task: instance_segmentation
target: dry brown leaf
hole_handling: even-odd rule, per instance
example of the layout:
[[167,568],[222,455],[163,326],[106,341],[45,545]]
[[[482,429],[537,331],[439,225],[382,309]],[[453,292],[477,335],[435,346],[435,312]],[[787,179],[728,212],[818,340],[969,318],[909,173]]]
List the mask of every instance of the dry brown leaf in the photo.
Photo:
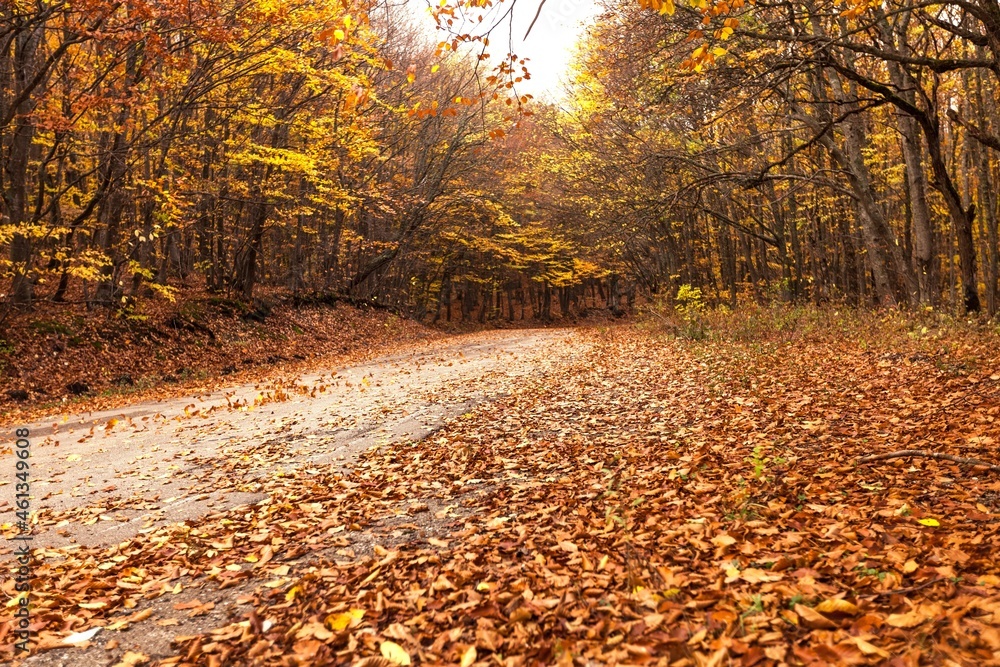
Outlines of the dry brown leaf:
[[929,620],[931,618],[917,608],[909,612],[892,614],[885,618],[885,623],[891,626],[899,628],[912,628],[920,625]]
[[723,548],[730,546],[736,543],[738,541],[735,538],[725,533],[722,533],[712,538],[711,542],[718,547]]
[[728,648],[724,647],[718,649],[703,663],[705,667],[721,667],[728,656]]
[[865,656],[875,655],[882,658],[887,659],[892,655],[889,652],[874,645],[860,637],[853,637],[848,640],[854,643]]
[[652,631],[659,627],[663,622],[665,617],[661,614],[649,614],[643,617],[643,621],[647,627],[647,631]]
[[813,609],[801,604],[797,604],[794,608],[795,613],[799,616],[802,626],[814,629],[834,629],[838,626],[832,621]]
[[782,575],[778,573],[770,574],[766,571],[756,568],[746,568],[739,573],[739,578],[749,583],[754,584],[778,581],[782,579]]
[[369,657],[363,658],[353,663],[352,667],[393,667],[397,664],[381,656],[371,656]]
[[140,652],[127,651],[119,662],[115,663],[114,667],[138,667],[145,665],[149,662],[149,656],[146,655]]

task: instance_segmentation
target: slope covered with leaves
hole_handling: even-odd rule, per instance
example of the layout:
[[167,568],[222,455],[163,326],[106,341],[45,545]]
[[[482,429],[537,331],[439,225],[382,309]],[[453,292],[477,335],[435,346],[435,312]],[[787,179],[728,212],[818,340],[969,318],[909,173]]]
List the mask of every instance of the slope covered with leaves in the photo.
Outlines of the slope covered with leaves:
[[[995,333],[824,313],[731,325],[696,343],[633,327],[576,333],[583,353],[540,367],[534,380],[509,387],[507,396],[464,415],[428,440],[377,447],[344,472],[318,465],[305,476],[269,478],[266,502],[184,526],[162,528],[108,551],[47,552],[37,585],[42,591],[41,637],[50,647],[72,632],[163,622],[165,616],[206,611],[168,601],[177,585],[238,590],[237,603],[217,628],[175,639],[165,665],[431,664],[671,664],[676,665],[879,664],[993,664],[1000,653],[1000,570],[995,561],[1000,484],[989,470],[925,457],[859,463],[867,455],[914,449],[992,460],[1000,393]],[[251,474],[260,459],[230,462],[232,483]]]
[[417,323],[382,310],[315,304],[294,305],[292,301],[275,299],[245,302],[188,290],[178,302],[149,301],[130,311],[91,310],[81,306],[73,308],[60,304],[40,304],[34,312],[18,314],[7,322],[0,343],[0,419],[21,423],[74,406],[80,409],[107,409],[142,398],[185,395],[271,372],[275,366],[315,365],[319,359],[355,357],[389,351],[395,344],[433,338],[439,334]]

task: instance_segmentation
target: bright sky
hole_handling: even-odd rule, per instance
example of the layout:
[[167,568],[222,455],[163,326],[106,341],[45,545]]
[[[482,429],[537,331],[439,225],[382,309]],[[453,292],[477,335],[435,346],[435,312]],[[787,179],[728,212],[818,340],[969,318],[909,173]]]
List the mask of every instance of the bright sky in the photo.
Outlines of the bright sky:
[[[509,30],[509,23],[505,21],[493,30],[488,51],[496,58],[503,58],[509,49],[520,58],[527,58],[531,80],[518,85],[518,92],[522,94],[529,93],[539,100],[548,98],[551,102],[561,97],[562,87],[561,82],[566,79],[575,44],[584,31],[586,23],[597,14],[598,8],[594,0],[546,0],[537,21],[525,40],[525,34],[538,9],[540,0],[516,0],[513,11],[513,30]],[[501,14],[510,8],[510,0],[506,0],[496,6],[498,13],[492,17],[494,24]],[[410,0],[422,7],[427,7],[427,0]],[[429,24],[433,21],[423,12],[423,20]],[[506,43],[509,35],[511,42],[508,48]],[[440,39],[440,33],[434,37]]]

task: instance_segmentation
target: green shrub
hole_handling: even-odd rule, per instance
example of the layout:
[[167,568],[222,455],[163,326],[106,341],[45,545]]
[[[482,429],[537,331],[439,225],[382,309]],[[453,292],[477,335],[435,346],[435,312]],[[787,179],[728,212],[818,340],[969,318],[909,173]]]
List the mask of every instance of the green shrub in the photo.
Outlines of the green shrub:
[[699,287],[693,287],[688,284],[684,284],[679,287],[675,300],[675,309],[684,324],[679,330],[685,337],[697,340],[707,338],[708,332],[704,316],[707,309],[702,292]]

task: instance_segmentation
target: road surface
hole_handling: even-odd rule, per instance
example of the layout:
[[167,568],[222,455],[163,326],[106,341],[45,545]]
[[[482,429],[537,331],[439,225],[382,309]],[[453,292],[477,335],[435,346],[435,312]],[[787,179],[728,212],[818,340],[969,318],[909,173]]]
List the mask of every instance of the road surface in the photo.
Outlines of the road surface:
[[[35,526],[35,546],[58,547],[74,544],[97,546],[116,544],[162,522],[179,522],[259,500],[251,480],[243,480],[240,490],[213,475],[213,462],[221,457],[250,457],[255,449],[282,439],[282,446],[294,445],[284,467],[289,475],[320,463],[349,464],[358,454],[381,443],[425,438],[450,419],[493,397],[513,380],[536,373],[541,366],[564,363],[580,347],[564,345],[574,335],[571,330],[543,329],[486,332],[442,339],[359,365],[335,369],[320,369],[296,378],[278,377],[201,396],[140,403],[116,410],[68,415],[29,425],[32,444],[33,510],[39,511],[39,524]],[[0,522],[13,523],[14,485],[6,478],[0,489]]]

